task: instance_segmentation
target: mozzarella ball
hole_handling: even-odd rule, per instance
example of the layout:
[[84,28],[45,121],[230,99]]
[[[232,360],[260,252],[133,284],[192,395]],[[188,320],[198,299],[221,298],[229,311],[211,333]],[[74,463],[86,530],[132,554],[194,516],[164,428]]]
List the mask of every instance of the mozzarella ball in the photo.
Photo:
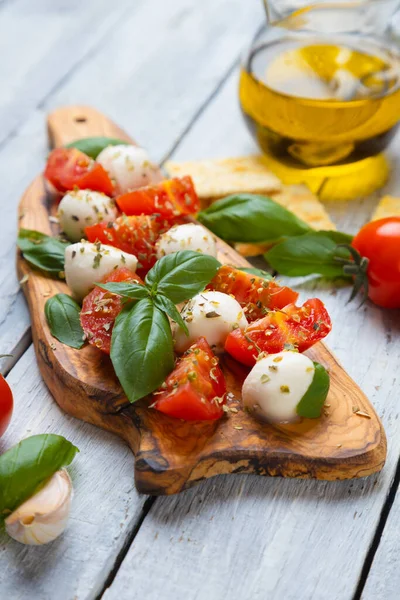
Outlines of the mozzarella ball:
[[149,156],[145,150],[139,147],[131,145],[117,145],[106,147],[98,156],[96,160],[102,165],[114,182],[116,194],[123,194],[135,189],[160,182],[162,178],[159,168],[151,162]]
[[214,352],[219,353],[223,351],[226,338],[230,332],[239,327],[243,329],[247,326],[248,322],[239,303],[231,296],[220,292],[212,291],[206,291],[197,295],[185,304],[181,312],[181,315],[187,326],[189,331],[189,336],[186,336],[185,332],[176,325],[174,327],[175,350],[179,353],[183,353],[187,349],[200,337],[204,336]]
[[95,191],[87,190],[78,190],[76,191],[71,191],[64,195],[59,205],[58,212],[59,223],[62,229],[70,241],[74,242],[79,241],[85,236],[84,228],[88,226],[103,221],[113,221],[117,216],[118,212],[113,200],[104,194]]
[[161,235],[156,245],[158,259],[168,254],[174,253],[183,250],[190,250],[210,255],[216,258],[217,252],[214,236],[209,231],[200,225],[193,223],[178,225],[173,227]]
[[276,354],[272,354],[260,359],[252,369],[244,382],[242,390],[243,405],[258,416],[272,422],[291,422],[298,421],[297,406],[310,386],[313,380],[315,369],[314,363],[306,356],[297,352],[286,351]]
[[65,275],[67,284],[75,298],[79,300],[83,299],[94,286],[96,282],[100,282],[107,275],[117,268],[124,266],[134,272],[137,266],[137,257],[122,251],[114,247],[97,243],[93,244],[88,242],[82,242],[73,244],[67,247],[65,251]]

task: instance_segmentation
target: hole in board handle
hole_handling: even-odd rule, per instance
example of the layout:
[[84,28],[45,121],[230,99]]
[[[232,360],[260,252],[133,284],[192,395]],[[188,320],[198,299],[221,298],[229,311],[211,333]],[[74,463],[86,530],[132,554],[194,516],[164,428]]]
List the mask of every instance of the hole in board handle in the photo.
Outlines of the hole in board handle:
[[83,116],[78,116],[74,118],[74,121],[77,123],[85,123],[87,120],[87,118]]

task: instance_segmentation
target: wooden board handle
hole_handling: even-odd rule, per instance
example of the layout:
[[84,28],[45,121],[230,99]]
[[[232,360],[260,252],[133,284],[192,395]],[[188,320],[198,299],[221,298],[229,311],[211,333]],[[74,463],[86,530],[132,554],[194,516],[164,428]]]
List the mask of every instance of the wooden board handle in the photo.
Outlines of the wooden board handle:
[[128,142],[134,143],[132,139],[118,126],[111,121],[104,115],[98,111],[90,107],[77,105],[58,108],[48,115],[47,121],[48,135],[51,147],[60,147],[82,138],[98,136],[112,137],[116,137]]

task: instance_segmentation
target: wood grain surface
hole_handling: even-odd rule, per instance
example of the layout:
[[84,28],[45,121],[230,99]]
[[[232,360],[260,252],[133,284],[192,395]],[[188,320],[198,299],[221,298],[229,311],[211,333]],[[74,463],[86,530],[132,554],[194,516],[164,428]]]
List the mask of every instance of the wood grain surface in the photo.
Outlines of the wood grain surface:
[[[19,276],[30,274],[24,289],[31,311],[34,342],[42,375],[57,402],[70,414],[114,432],[127,441],[135,454],[135,480],[139,492],[158,494],[176,493],[204,479],[226,473],[256,473],[262,475],[340,479],[366,476],[383,468],[386,452],[386,440],[379,419],[367,399],[323,344],[318,344],[309,354],[329,369],[331,377],[331,389],[328,397],[326,414],[318,420],[303,420],[301,424],[276,427],[259,423],[239,407],[241,386],[247,371],[228,358],[222,362],[229,389],[234,395],[233,405],[239,411],[214,423],[183,423],[147,409],[143,402],[129,407],[117,381],[108,358],[89,345],[78,352],[52,339],[45,320],[43,307],[48,297],[66,289],[66,285],[31,270],[25,261],[18,256]],[[48,119],[49,137],[59,146],[75,138],[97,135],[124,136],[123,132],[102,115],[87,107],[70,107],[53,112]],[[25,193],[20,205],[20,227],[51,233],[52,226],[48,219],[54,208],[54,201],[45,191],[43,179],[39,176]],[[218,240],[218,257],[221,262],[239,265],[249,264],[226,244]],[[369,419],[354,412],[354,407],[368,414]]]

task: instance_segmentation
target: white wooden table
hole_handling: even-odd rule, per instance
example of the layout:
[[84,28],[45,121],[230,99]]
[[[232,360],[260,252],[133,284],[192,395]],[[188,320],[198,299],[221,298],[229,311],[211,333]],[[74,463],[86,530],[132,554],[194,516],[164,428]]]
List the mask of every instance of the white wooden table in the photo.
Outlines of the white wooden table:
[[[126,446],[113,436],[63,414],[49,394],[38,372],[31,343],[29,315],[17,282],[14,265],[17,203],[28,183],[42,169],[47,150],[45,112],[63,104],[90,104],[105,112],[127,130],[161,162],[168,157],[183,159],[240,155],[256,150],[239,115],[237,100],[237,75],[240,52],[262,24],[263,16],[260,0],[0,0],[0,162],[2,243],[0,249],[0,353],[14,353],[14,357],[1,363],[15,394],[15,412],[12,424],[0,443],[0,453],[27,435],[45,432],[62,433],[81,449],[71,469],[76,492],[68,531],[55,543],[35,549],[19,545],[0,532],[0,599],[5,600],[128,600],[259,600],[349,600],[388,600],[400,598],[400,500],[399,493],[400,418],[399,378],[400,366],[400,312],[383,311],[369,304],[360,309],[346,305],[348,289],[334,291],[331,285],[298,281],[296,287],[307,295],[313,287],[327,305],[335,324],[328,343],[373,402],[386,427],[389,446],[388,461],[382,473],[367,479],[336,483],[241,476],[218,477],[175,497],[148,498],[137,495],[133,481],[133,456]],[[327,207],[339,227],[352,233],[369,218],[377,197]],[[387,190],[400,195],[400,175],[393,175]],[[392,158],[396,168],[396,144]],[[400,164],[400,138],[397,143]]]

